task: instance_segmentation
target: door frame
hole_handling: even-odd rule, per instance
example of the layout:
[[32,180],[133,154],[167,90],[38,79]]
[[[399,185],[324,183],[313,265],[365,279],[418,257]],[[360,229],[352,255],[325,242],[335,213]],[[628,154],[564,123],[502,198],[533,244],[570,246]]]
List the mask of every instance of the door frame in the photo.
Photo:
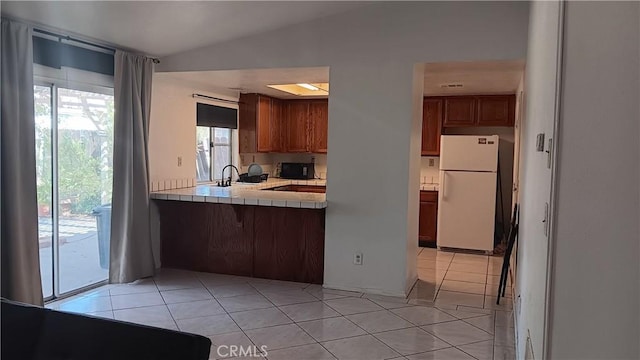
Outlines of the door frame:
[[45,303],[73,296],[79,293],[108,284],[108,279],[107,279],[78,288],[61,293],[60,290],[60,262],[59,239],[59,218],[58,163],[58,156],[57,149],[59,148],[58,127],[58,89],[61,88],[80,91],[97,93],[114,96],[114,89],[107,86],[96,85],[80,82],[58,79],[47,76],[34,75],[34,86],[40,86],[49,88],[51,97],[50,101],[51,111],[50,123],[51,135],[51,187],[51,214],[52,224],[51,228],[52,232],[51,238],[52,250],[52,271],[51,275],[52,289],[51,295],[43,298]]

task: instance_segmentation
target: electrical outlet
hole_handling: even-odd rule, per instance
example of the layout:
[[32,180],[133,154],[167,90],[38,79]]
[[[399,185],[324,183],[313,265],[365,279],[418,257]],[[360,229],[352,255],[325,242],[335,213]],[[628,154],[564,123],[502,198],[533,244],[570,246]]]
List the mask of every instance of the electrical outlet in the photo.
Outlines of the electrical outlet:
[[431,167],[435,166],[435,160],[433,159],[429,159],[428,162],[428,166]]
[[363,254],[361,253],[356,253],[355,255],[354,253],[353,263],[356,265],[362,265],[363,261]]
[[177,161],[177,166],[180,167],[182,166],[182,157],[180,156],[178,156]]

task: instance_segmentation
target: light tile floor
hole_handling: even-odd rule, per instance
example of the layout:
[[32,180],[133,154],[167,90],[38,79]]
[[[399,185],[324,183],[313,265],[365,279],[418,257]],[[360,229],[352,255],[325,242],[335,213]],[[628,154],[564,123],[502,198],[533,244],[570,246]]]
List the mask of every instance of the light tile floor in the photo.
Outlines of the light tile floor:
[[289,359],[295,360],[316,359],[514,359],[514,328],[510,302],[504,299],[504,305],[495,306],[495,295],[498,281],[494,274],[499,273],[501,259],[485,256],[443,252],[432,249],[420,249],[418,264],[419,279],[407,299],[328,289],[317,285],[165,269],[154,278],[123,285],[107,285],[71,298],[48,304],[49,308],[98,316],[200,334],[212,339],[211,359],[226,358],[228,345],[267,347],[268,360]]

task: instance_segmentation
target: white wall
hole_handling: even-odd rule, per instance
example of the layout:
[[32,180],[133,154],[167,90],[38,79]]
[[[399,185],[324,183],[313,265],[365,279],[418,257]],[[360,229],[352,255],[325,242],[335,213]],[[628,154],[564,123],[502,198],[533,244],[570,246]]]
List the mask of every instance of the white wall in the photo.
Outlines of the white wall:
[[557,212],[551,292],[550,335],[547,357],[551,359],[639,359],[640,282],[639,223],[640,175],[639,131],[640,115],[640,6],[638,2],[566,2],[558,164],[557,193]]
[[[152,103],[149,130],[149,166],[151,187],[152,191],[194,186],[196,174],[196,102],[203,102],[226,107],[238,108],[238,105],[222,102],[214,102],[193,98],[191,94],[195,93],[237,101],[239,96],[231,92],[224,94],[210,92],[198,85],[192,84],[172,77],[168,74],[156,73],[153,80],[152,91]],[[178,167],[178,157],[182,157],[182,165]]]
[[[439,181],[439,157],[426,156],[422,156],[420,160],[421,167],[420,170],[420,184],[437,184]],[[433,161],[431,166],[430,160]]]
[[543,221],[545,203],[550,202],[551,182],[551,170],[547,166],[547,153],[536,151],[536,134],[545,133],[545,150],[547,139],[554,137],[555,100],[556,96],[556,70],[558,30],[560,7],[558,2],[531,2],[528,49],[525,75],[524,116],[522,120],[520,190],[520,206],[518,248],[518,267],[516,283],[515,304],[517,332],[518,336],[516,344],[518,359],[524,359],[529,335],[535,359],[545,359],[543,352],[545,333],[547,258],[549,240],[544,231]]
[[[422,91],[415,86],[424,81],[416,78],[416,63],[449,61],[510,60],[523,58],[525,54],[529,4],[517,2],[385,2],[372,5],[353,11],[161,59],[159,71],[179,71],[330,66],[331,89],[329,106],[328,169],[325,257],[325,286],[397,295],[405,295],[415,279],[415,268],[418,208],[420,127]],[[352,265],[354,252],[364,253],[363,266]]]

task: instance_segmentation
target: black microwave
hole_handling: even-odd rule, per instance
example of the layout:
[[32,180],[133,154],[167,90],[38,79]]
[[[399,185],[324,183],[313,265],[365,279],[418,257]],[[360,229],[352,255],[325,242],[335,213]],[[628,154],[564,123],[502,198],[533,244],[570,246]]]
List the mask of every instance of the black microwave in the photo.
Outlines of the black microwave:
[[315,174],[314,171],[314,163],[282,163],[280,177],[286,179],[296,179],[301,180],[310,179],[314,179]]

